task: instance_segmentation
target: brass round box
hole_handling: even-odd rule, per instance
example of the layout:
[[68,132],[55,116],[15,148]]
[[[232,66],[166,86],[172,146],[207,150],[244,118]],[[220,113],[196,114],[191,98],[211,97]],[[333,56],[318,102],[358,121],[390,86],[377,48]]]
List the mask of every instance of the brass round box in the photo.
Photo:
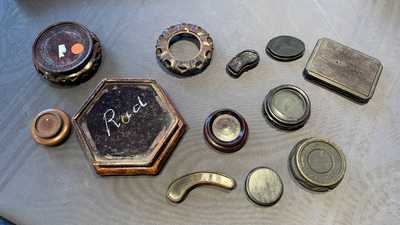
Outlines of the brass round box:
[[325,139],[317,138],[308,138],[297,143],[291,152],[289,158],[289,164],[290,170],[295,179],[303,186],[308,189],[313,191],[324,192],[336,188],[342,180],[345,174],[346,168],[346,162],[344,153],[337,145]]

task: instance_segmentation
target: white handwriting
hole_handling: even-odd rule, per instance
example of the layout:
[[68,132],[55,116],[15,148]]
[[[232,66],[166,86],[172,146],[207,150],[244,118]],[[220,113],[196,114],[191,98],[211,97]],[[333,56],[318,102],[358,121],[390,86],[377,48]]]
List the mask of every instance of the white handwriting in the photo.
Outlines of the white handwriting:
[[[121,127],[121,123],[116,121],[115,118],[117,118],[114,109],[110,108],[111,109],[107,109],[103,115],[103,119],[105,123],[105,125],[106,131],[108,136],[111,136],[111,133],[109,124],[113,125],[117,128]],[[133,114],[137,114],[140,110],[148,105],[148,103],[142,101],[140,97],[140,96],[137,97],[138,103],[132,106],[132,113],[128,112],[123,113],[120,117],[120,121],[124,124],[128,124]]]

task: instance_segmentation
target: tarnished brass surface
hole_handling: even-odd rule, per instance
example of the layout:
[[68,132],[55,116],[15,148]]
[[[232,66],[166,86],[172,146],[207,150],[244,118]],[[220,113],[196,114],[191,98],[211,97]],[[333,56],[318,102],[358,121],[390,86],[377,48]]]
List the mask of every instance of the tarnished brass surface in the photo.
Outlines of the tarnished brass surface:
[[346,160],[343,151],[336,145],[326,139],[318,138],[309,138],[298,142],[290,154],[289,159],[290,170],[297,181],[307,189],[320,192],[328,191],[337,187],[344,177],[346,169]]
[[367,103],[371,99],[373,95],[380,76],[383,69],[383,64],[376,58],[370,56],[332,40],[325,38],[318,39],[318,41],[307,63],[304,73],[305,77],[311,80],[322,84],[361,103]]
[[263,105],[264,113],[268,120],[275,126],[282,129],[289,130],[293,130],[301,128],[306,123],[310,116],[311,110],[311,103],[309,98],[305,91],[293,85],[285,84],[286,85],[281,85],[269,91],[269,92],[265,98]]
[[169,187],[167,193],[167,198],[174,203],[178,203],[184,200],[188,193],[194,188],[203,185],[211,185],[220,187],[231,190],[236,187],[236,183],[234,179],[225,175],[217,173],[209,172],[198,172],[189,174],[179,178],[172,182]]
[[239,137],[241,130],[240,121],[233,116],[228,114],[223,114],[215,118],[214,122],[212,124],[211,129],[216,138],[217,138],[222,141],[226,142],[230,142],[235,140],[235,139]]
[[254,169],[250,171],[246,179],[246,185],[245,183],[246,192],[249,198],[254,202],[259,205],[266,206],[270,206],[278,202],[281,197],[283,193],[283,184],[281,179],[279,175],[273,170],[269,168],[265,167],[260,167]]

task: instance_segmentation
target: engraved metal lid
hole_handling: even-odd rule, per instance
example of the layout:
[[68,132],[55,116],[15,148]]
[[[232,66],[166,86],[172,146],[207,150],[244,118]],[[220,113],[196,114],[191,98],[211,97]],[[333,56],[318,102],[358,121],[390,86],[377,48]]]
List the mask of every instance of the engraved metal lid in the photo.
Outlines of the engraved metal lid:
[[383,65],[378,59],[344,45],[328,38],[321,38],[318,41],[308,61],[304,71],[304,74],[307,79],[323,84],[323,85],[348,97],[355,101],[362,103],[367,103],[372,97],[383,69]]
[[32,47],[33,55],[33,62],[36,69],[42,76],[44,78],[54,83],[63,84],[75,84],[88,78],[96,72],[101,60],[101,47],[98,38],[85,27],[75,22],[61,22],[50,26],[40,33],[36,39]]
[[269,206],[275,204],[281,197],[283,193],[283,184],[279,175],[273,170],[269,168],[263,167],[252,169],[247,176],[246,182],[245,186],[247,195],[251,200],[257,204],[264,206]]
[[184,132],[185,125],[183,120],[166,94],[156,82],[152,80],[120,79],[103,79],[92,94],[73,118],[73,123],[82,144],[97,173],[101,175],[139,175],[144,174],[153,175],[158,174]]
[[266,53],[273,58],[280,61],[292,61],[302,57],[304,53],[305,49],[305,45],[304,42],[297,38],[291,36],[285,35],[281,35],[270,40],[267,45],[266,49]]
[[264,101],[263,106],[265,114],[270,121],[276,126],[283,129],[292,130],[297,129],[303,126],[309,118],[311,110],[311,104],[309,99],[306,93],[301,89],[293,85],[287,85],[289,84],[279,86],[271,90],[267,95]]
[[247,139],[248,133],[248,127],[246,122],[244,118],[238,113],[232,110],[228,109],[221,109],[223,110],[218,110],[210,114],[207,118],[204,125],[204,134],[207,141],[214,148],[223,152],[233,152],[239,150],[245,143]]
[[291,171],[293,175],[299,182],[301,184],[308,189],[316,191],[327,191],[336,187],[344,177],[346,168],[346,162],[344,154],[338,146],[324,139],[318,138],[309,138],[299,142],[292,151],[289,158]]
[[71,128],[71,124],[69,116],[64,112],[58,109],[48,109],[41,112],[34,118],[31,129],[31,133],[34,140],[38,143],[44,145],[55,145],[59,144],[65,140],[69,136]]

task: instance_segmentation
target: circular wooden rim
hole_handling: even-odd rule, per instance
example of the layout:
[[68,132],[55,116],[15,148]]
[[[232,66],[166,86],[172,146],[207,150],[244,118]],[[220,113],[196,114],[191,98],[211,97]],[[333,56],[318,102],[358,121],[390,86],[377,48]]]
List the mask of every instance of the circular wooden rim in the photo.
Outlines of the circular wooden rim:
[[[220,151],[228,153],[237,151],[243,147],[247,140],[248,134],[248,126],[244,118],[238,113],[232,110],[228,109],[222,109],[212,112],[207,118],[204,124],[204,128],[203,130],[205,138],[210,145],[216,149]],[[239,136],[235,140],[227,142],[226,141],[222,141],[217,138],[212,131],[212,124],[216,118],[223,114],[228,114],[236,118],[239,122],[241,126]]]
[[49,138],[43,138],[39,137],[36,133],[35,124],[36,124],[36,120],[40,114],[36,116],[32,123],[31,132],[31,134],[34,140],[38,143],[44,145],[50,146],[57,145],[61,143],[65,140],[66,140],[70,133],[71,129],[71,122],[69,116],[64,112],[58,109],[48,109],[47,112],[53,112],[59,115],[63,121],[63,125],[61,129],[58,134],[53,137]]
[[[63,126],[63,121],[60,115],[53,110],[49,109],[50,110],[45,110],[41,112],[34,118],[33,122],[32,129],[34,129],[35,134],[40,137],[45,139],[50,138],[55,136],[59,133]],[[37,124],[40,118],[46,114],[50,114],[56,117],[58,123],[58,127],[54,133],[46,135],[47,134],[40,134],[42,133],[41,131],[37,129]]]

